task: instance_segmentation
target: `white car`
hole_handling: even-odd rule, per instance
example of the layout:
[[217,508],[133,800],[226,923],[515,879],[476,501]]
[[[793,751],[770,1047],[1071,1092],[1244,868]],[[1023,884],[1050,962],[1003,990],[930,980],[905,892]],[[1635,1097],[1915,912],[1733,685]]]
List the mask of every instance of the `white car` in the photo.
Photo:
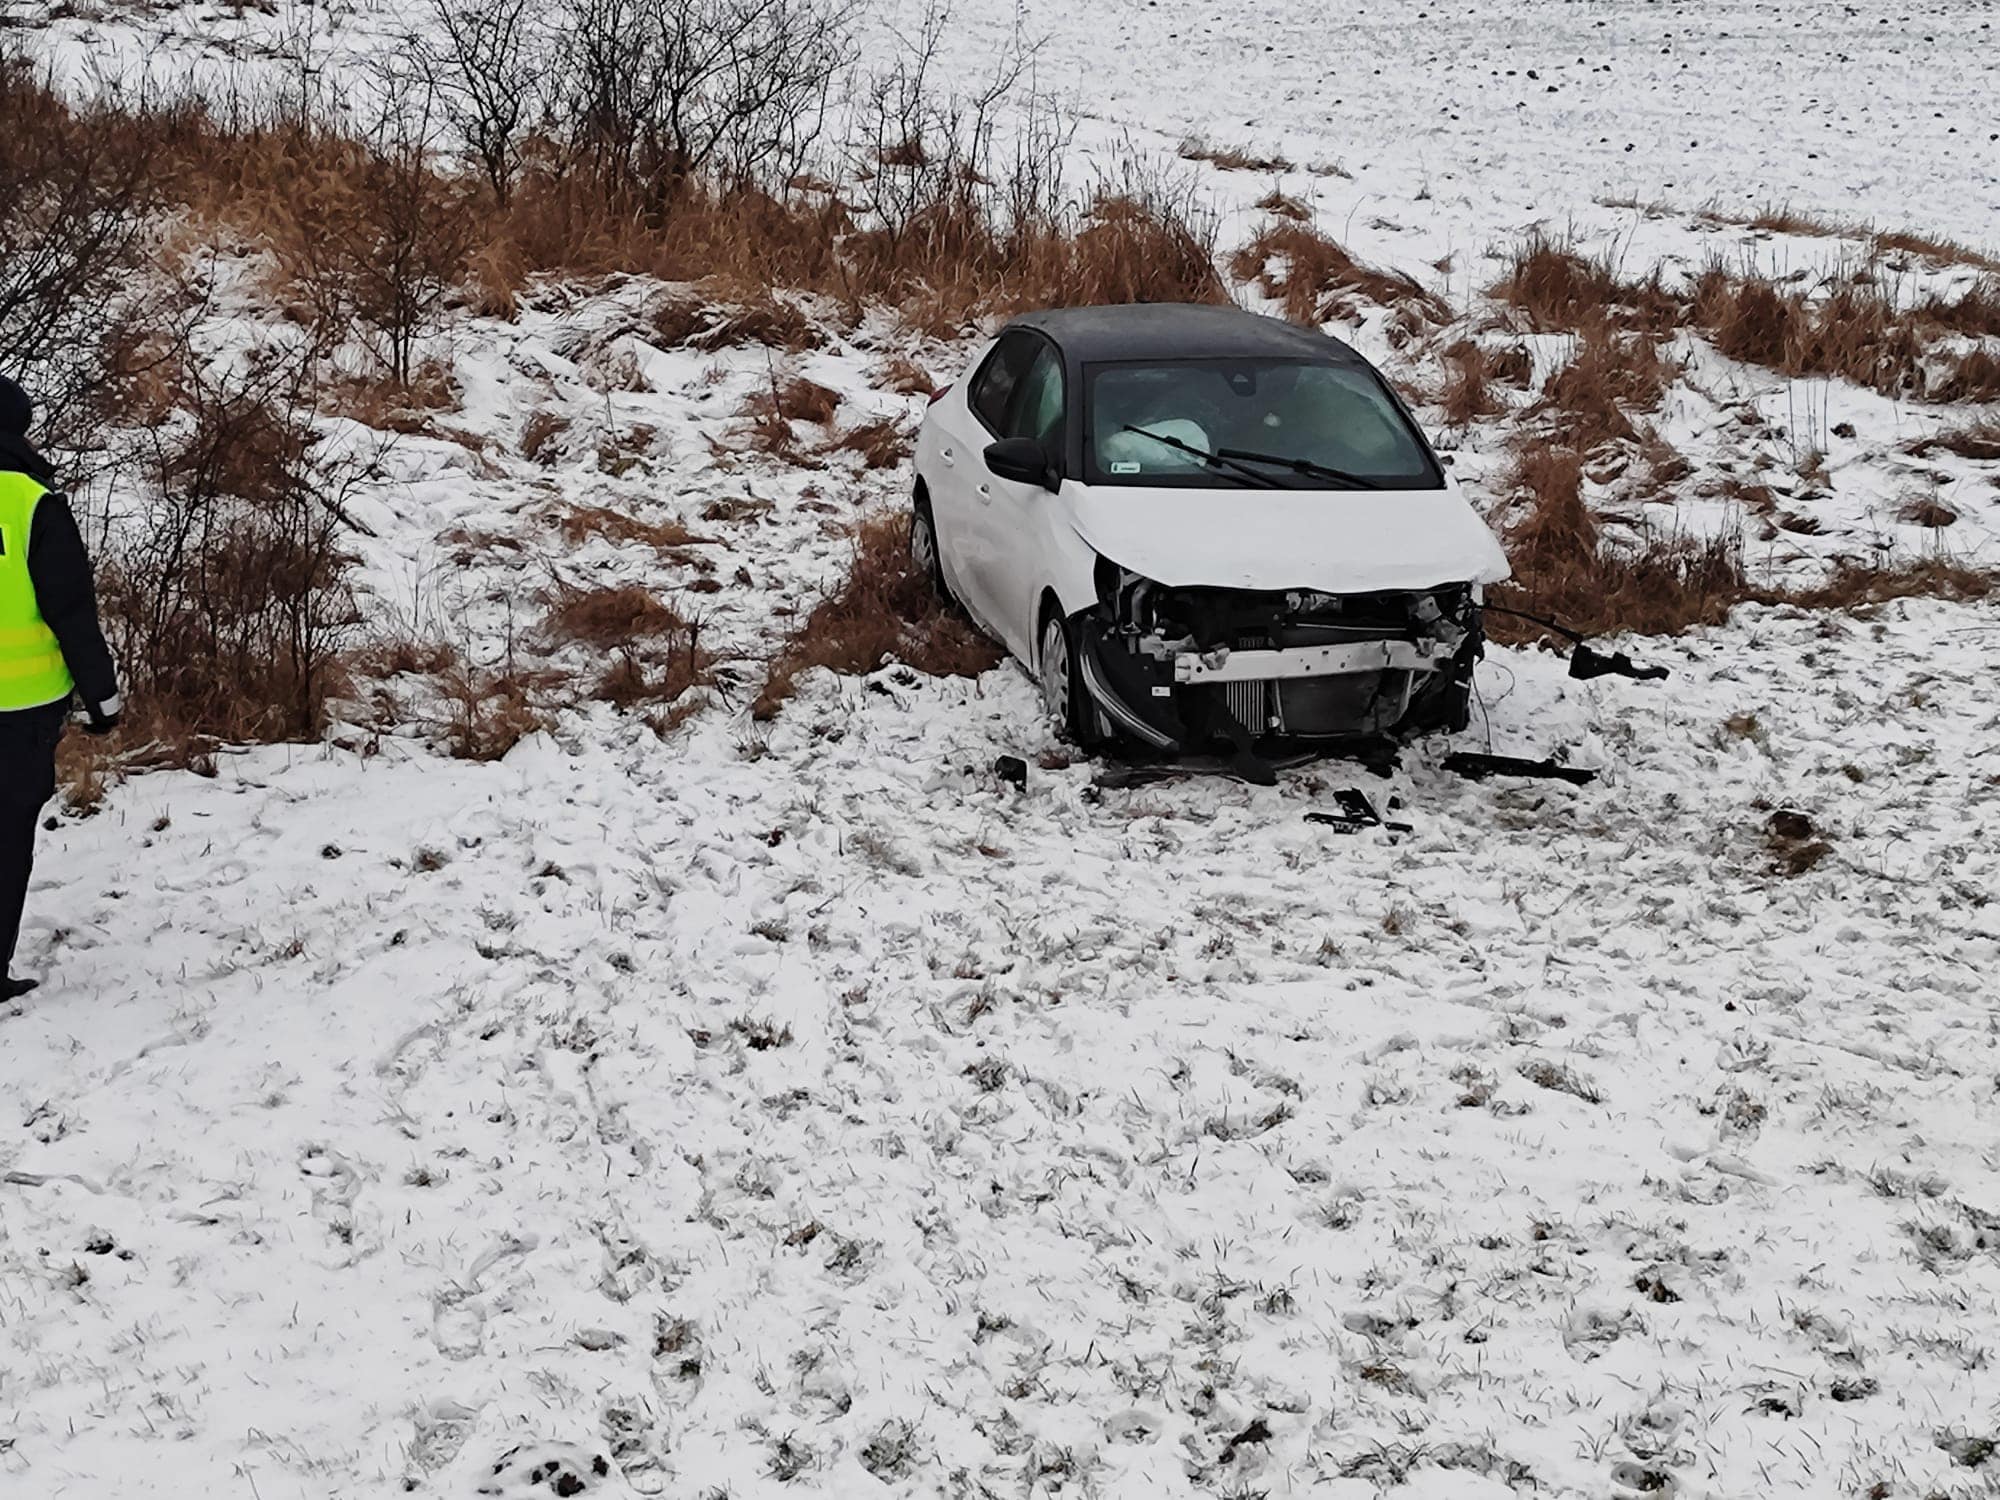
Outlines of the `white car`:
[[1162,752],[1228,748],[1255,775],[1270,754],[1465,726],[1473,665],[1482,653],[1482,587],[1508,577],[1507,559],[1492,532],[1462,495],[1387,382],[1352,348],[1320,333],[1235,309],[1185,304],[1042,311],[1016,320],[979,351],[965,377],[933,398],[917,443],[911,541],[914,562],[1035,675],[1057,729],[1088,749],[1122,738]]

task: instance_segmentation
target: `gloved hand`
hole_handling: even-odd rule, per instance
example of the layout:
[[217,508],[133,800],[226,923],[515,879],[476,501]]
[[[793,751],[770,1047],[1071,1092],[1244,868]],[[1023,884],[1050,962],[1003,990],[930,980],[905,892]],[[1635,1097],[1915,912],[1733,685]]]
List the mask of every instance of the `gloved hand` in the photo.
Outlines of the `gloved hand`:
[[103,703],[86,703],[84,730],[94,736],[103,736],[112,732],[122,720],[122,700],[116,696]]

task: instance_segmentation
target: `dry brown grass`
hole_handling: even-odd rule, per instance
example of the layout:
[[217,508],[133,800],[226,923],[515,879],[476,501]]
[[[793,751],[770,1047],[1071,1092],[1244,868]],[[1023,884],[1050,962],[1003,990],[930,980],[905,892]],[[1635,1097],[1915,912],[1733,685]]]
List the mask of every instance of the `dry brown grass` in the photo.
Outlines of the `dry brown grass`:
[[1298,222],[1308,222],[1312,216],[1311,210],[1304,202],[1277,189],[1273,189],[1257,202],[1257,207],[1271,214]]
[[1940,530],[1956,523],[1960,518],[1958,512],[1932,495],[1914,495],[1907,498],[1897,507],[1896,518],[1906,524]]
[[1440,325],[1450,320],[1450,310],[1442,298],[1405,274],[1382,270],[1359,261],[1333,240],[1301,223],[1283,222],[1269,226],[1233,255],[1230,269],[1238,281],[1255,282],[1265,295],[1281,300],[1286,319],[1309,327],[1356,314],[1355,298],[1408,312],[1424,323]]
[[1984,418],[1963,426],[1942,431],[1905,444],[1902,450],[1915,456],[1927,456],[1939,450],[1976,461],[2000,461],[2000,419]]
[[870,673],[892,658],[928,674],[975,676],[997,665],[1003,654],[961,617],[943,607],[925,576],[915,570],[909,558],[907,515],[878,512],[864,519],[857,529],[849,569],[831,593],[816,603],[770,664],[767,678],[752,704],[752,718],[768,721],[791,695],[798,674],[818,666],[845,673]]
[[906,461],[914,450],[914,435],[898,420],[892,417],[883,417],[864,422],[830,437],[820,448],[821,453],[853,452],[859,456],[865,469],[876,470],[894,467]]
[[681,521],[673,519],[650,521],[625,512],[598,506],[571,505],[561,512],[559,524],[564,538],[572,545],[578,545],[596,536],[615,542],[645,545],[664,552],[689,546],[706,544],[710,539],[693,534]]
[[1938,265],[1954,265],[2000,271],[2000,260],[1987,252],[1943,236],[1916,230],[1880,230],[1868,225],[1845,222],[1795,209],[1788,205],[1774,205],[1742,218],[1711,209],[1698,216],[1709,223],[1738,225],[1758,230],[1806,237],[1851,239],[1866,244],[1878,256],[1906,256]]
[[1196,138],[1183,141],[1178,154],[1185,160],[1206,162],[1222,170],[1279,173],[1293,170],[1293,163],[1281,155],[1261,155],[1239,147],[1214,147]]
[[328,383],[328,408],[333,414],[344,416],[376,430],[408,434],[432,432],[437,414],[458,411],[463,393],[452,371],[440,361],[426,361],[413,371],[408,383],[389,377],[360,378],[351,377]]
[[1836,288],[1825,298],[1810,299],[1801,291],[1784,291],[1760,278],[1732,276],[1713,266],[1698,279],[1691,300],[1692,317],[1722,354],[1793,376],[1839,376],[1887,394],[1923,394],[1925,345],[1911,319],[1898,313],[1879,289],[1851,283]]
[[2000,279],[1988,277],[1982,279],[1950,298],[1934,295],[1918,300],[1909,315],[1913,321],[1925,327],[1974,338],[2000,337]]
[[567,418],[549,409],[544,408],[531,413],[524,424],[519,445],[522,455],[533,462],[550,463],[559,455],[561,441],[572,426]]
[[1678,371],[1661,357],[1654,339],[1645,333],[1619,334],[1600,324],[1579,339],[1568,361],[1549,375],[1534,411],[1548,417],[1555,438],[1586,453],[1609,441],[1635,439],[1639,434],[1633,415],[1655,412]]
[[1471,340],[1461,340],[1442,352],[1445,375],[1433,398],[1450,426],[1462,428],[1481,418],[1498,415],[1510,409],[1508,403],[1493,390],[1493,361],[1487,350]]
[[1914,559],[1876,564],[1844,562],[1822,583],[1781,593],[1766,591],[1757,596],[1762,602],[1787,603],[1808,609],[1850,609],[1908,598],[1941,598],[1962,603],[1992,598],[2000,588],[2000,579],[1990,570],[1978,568],[1944,554],[1934,554]]
[[550,727],[553,712],[537,699],[546,685],[530,674],[500,670],[482,670],[457,661],[434,677],[448,708],[443,730],[449,752],[456,758],[482,762],[501,759],[523,739]]
[[1679,301],[1666,291],[1657,272],[1643,281],[1624,282],[1608,261],[1584,257],[1573,249],[1536,236],[1516,248],[1508,259],[1506,271],[1488,293],[1517,311],[1528,328],[1535,331],[1590,331],[1611,327],[1661,333],[1676,327],[1683,317]]
[[[1582,495],[1583,459],[1573,449],[1538,444],[1521,449],[1507,483],[1518,518],[1505,535],[1513,578],[1489,591],[1489,601],[1498,607],[1556,620],[1587,635],[1627,632],[1667,635],[1722,622],[1740,603],[1785,604],[1813,610],[1848,609],[1900,598],[1982,599],[1994,593],[1996,576],[1943,555],[1866,563],[1842,562],[1821,583],[1793,588],[1752,582],[1739,543],[1734,537],[1641,536],[1611,541]],[[1492,638],[1503,643],[1556,638],[1534,623],[1494,612],[1487,617]]]
[[1989,403],[2000,401],[2000,357],[1984,348],[1964,352],[1951,359],[1940,378],[1929,393],[1933,399],[1946,402]]
[[928,370],[907,355],[895,354],[884,360],[877,370],[878,379],[888,388],[900,394],[929,397],[936,389],[935,380]]
[[645,587],[632,584],[592,589],[559,588],[546,614],[544,626],[554,639],[582,643],[606,649],[629,646],[642,641],[667,637],[688,630],[688,620]]

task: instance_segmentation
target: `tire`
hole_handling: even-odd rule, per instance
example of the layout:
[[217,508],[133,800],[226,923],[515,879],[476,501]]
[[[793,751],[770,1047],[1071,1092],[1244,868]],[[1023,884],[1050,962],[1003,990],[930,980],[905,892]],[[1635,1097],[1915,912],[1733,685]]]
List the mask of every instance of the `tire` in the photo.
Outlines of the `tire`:
[[1110,739],[1099,712],[1084,686],[1078,662],[1078,645],[1075,629],[1057,608],[1045,609],[1037,650],[1037,677],[1047,719],[1062,739],[1087,752],[1102,748]]
[[914,498],[910,529],[910,555],[913,568],[926,576],[936,597],[947,607],[955,602],[943,573],[934,517],[928,496],[920,492]]

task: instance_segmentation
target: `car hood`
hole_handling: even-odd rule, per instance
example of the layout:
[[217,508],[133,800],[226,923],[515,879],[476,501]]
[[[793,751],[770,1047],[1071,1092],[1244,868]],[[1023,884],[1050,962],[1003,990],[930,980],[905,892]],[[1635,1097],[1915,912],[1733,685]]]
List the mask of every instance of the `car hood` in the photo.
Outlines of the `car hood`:
[[1495,536],[1458,490],[1367,491],[1089,487],[1070,482],[1061,492],[1076,531],[1102,556],[1161,585],[1350,593],[1428,588],[1456,582],[1495,583],[1509,576],[1509,564]]

